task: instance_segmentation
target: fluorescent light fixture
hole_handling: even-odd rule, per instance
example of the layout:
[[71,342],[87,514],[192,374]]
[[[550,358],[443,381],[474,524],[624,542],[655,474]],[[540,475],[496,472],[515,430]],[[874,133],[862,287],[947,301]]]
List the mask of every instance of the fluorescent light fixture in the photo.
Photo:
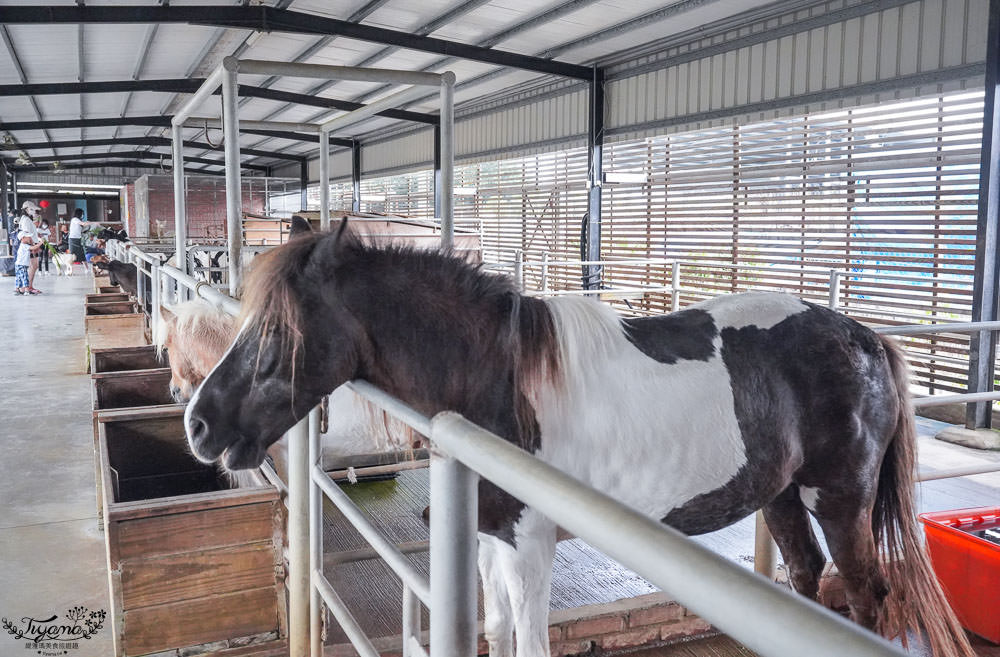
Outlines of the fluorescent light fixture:
[[111,190],[83,190],[65,189],[61,189],[54,193],[70,195],[75,194],[89,195],[92,196],[96,195],[105,196],[118,196]]
[[477,187],[473,186],[465,186],[461,187],[453,187],[453,194],[456,196],[472,196],[476,195],[478,191]]
[[607,172],[603,174],[603,182],[610,184],[639,184],[647,182],[649,177],[644,173]]
[[76,184],[57,182],[59,183],[23,182],[18,181],[18,188],[25,187],[42,187],[50,189],[56,186],[65,189],[73,188],[90,189],[105,189],[118,190],[122,188],[122,185],[94,184]]

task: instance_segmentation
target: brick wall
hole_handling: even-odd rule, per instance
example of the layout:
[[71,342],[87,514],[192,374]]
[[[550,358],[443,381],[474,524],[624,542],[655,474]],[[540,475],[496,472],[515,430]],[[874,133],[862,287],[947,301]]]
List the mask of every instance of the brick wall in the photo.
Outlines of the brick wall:
[[124,223],[128,235],[132,236],[136,234],[136,213],[135,194],[136,192],[135,183],[129,183],[124,185],[120,195]]
[[[186,197],[187,207],[187,234],[190,239],[197,240],[226,237],[226,204],[225,181],[221,177],[209,176],[188,176]],[[140,202],[145,206],[138,209],[138,213],[149,217],[149,234],[156,235],[158,231],[164,236],[174,234],[174,201],[172,176],[162,175],[147,175],[138,181],[139,187],[145,187],[145,193],[140,195]],[[264,213],[267,199],[257,184],[251,193],[249,184],[244,184],[242,198],[243,212]]]

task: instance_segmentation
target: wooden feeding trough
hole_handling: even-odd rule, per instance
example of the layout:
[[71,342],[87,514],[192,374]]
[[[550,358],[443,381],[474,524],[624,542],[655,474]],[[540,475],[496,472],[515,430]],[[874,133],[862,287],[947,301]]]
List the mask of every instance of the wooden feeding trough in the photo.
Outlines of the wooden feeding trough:
[[[93,349],[102,348],[139,346],[148,344],[145,333],[145,319],[143,314],[135,311],[134,304],[129,307],[121,302],[113,302],[109,304],[97,304],[86,306],[85,327],[88,348]],[[110,312],[111,308],[94,309],[98,306],[112,306],[123,312]],[[103,309],[109,311],[102,314]]]
[[169,393],[169,383],[172,371],[168,368],[159,367],[154,369],[117,371],[92,374],[92,398],[94,411],[114,409],[166,405],[175,403]]
[[103,512],[116,657],[129,657],[187,648],[183,654],[199,654],[257,642],[276,641],[286,634],[282,549],[283,508],[278,491],[256,472],[256,487],[233,489],[214,466],[202,464],[190,455],[183,429],[183,406],[105,411],[98,414],[99,448],[104,499]]
[[104,293],[86,294],[85,301],[86,305],[109,302],[122,302],[130,300],[129,296],[123,292],[112,292],[110,293]]
[[90,372],[95,374],[112,372],[155,369],[167,366],[169,362],[168,353],[164,350],[162,357],[158,359],[155,346],[151,345],[142,346],[92,349],[90,356]]
[[136,312],[137,308],[135,303],[126,299],[127,300],[97,302],[85,304],[85,316],[110,315],[128,314]]

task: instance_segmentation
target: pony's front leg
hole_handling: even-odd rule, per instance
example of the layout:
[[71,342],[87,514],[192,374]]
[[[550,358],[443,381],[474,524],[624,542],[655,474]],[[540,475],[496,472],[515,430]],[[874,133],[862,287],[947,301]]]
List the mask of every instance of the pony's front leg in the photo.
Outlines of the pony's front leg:
[[512,548],[507,543],[499,553],[511,606],[516,636],[517,657],[549,657],[548,618],[553,560],[556,542],[556,526],[552,521],[532,509],[525,509],[514,529],[516,545]]
[[484,622],[484,635],[489,647],[489,657],[513,657],[513,635],[514,629],[511,605],[498,552],[511,547],[497,538],[486,534],[479,534],[478,564],[483,588],[483,597],[485,617]]

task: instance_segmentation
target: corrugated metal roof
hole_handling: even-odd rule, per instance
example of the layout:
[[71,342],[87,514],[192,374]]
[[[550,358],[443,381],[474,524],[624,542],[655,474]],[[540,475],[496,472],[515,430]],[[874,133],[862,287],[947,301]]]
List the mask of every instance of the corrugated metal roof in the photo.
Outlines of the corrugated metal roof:
[[[381,52],[386,46],[352,39],[175,24],[158,25],[150,41],[148,24],[86,24],[81,32],[76,25],[7,24],[13,53],[0,43],[0,84],[13,85],[21,82],[12,58],[19,60],[28,83],[76,82],[82,66],[84,81],[181,78],[204,75],[214,69],[224,57],[239,50],[247,58],[355,66]],[[455,16],[429,35],[477,45],[492,39],[498,49],[532,56],[606,29],[612,25],[676,5],[674,0],[493,0],[484,3],[465,0],[390,0],[361,19],[363,24],[416,33],[449,11]],[[129,93],[88,94],[81,100],[78,94],[39,96],[35,99],[40,118],[26,96],[0,96],[0,122],[158,115],[174,111],[187,96],[155,91]],[[654,20],[618,35],[566,50],[557,58],[572,63],[584,63],[609,57],[616,52],[764,4],[768,0],[687,0],[691,7],[664,20]],[[450,61],[441,67],[442,56],[399,48],[373,61],[372,66],[418,70],[429,66],[457,73],[459,84],[497,70],[496,66],[468,61]],[[343,81],[320,91],[321,81],[287,78],[267,82],[265,76],[240,76],[242,84],[268,84],[272,89],[350,100],[368,98],[380,85]],[[241,117],[300,122],[336,113],[318,108],[256,98],[243,100]],[[124,126],[112,127],[48,129],[51,140],[69,140],[166,134],[163,128]],[[346,20],[369,3],[356,0],[286,0],[280,4],[293,11]],[[467,102],[540,78],[538,73],[514,71],[474,86],[458,88],[456,102]],[[292,152],[311,152],[312,145],[245,135],[243,146]],[[72,5],[71,0],[0,0],[0,12],[4,5]],[[87,6],[154,5],[154,0],[88,0]],[[12,134],[20,143],[46,140],[41,130],[17,130]],[[377,117],[356,127],[358,135],[393,124],[391,120]],[[205,102],[195,113],[218,117],[221,105],[216,97]],[[235,0],[172,0],[171,6],[207,6]],[[436,99],[413,106],[418,111],[437,111]],[[103,147],[60,149],[60,153],[101,152]],[[547,21],[532,20],[552,10],[559,14]],[[560,132],[550,126],[537,129],[540,135]],[[83,62],[78,61],[78,36],[82,35]],[[574,131],[581,118],[578,112],[571,116]],[[193,127],[185,132],[191,139],[201,130]],[[548,121],[565,114],[538,116]],[[468,11],[454,11],[467,5]]]

